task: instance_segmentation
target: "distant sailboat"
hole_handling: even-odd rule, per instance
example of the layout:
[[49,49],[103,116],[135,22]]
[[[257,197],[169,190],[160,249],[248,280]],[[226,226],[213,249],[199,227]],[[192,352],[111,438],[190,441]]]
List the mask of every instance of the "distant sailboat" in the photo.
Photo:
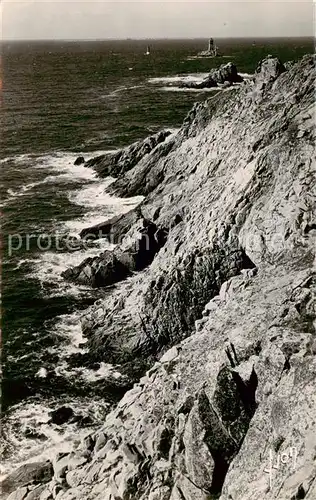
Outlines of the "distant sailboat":
[[145,55],[148,55],[146,56],[150,55],[150,47],[148,44],[147,49]]

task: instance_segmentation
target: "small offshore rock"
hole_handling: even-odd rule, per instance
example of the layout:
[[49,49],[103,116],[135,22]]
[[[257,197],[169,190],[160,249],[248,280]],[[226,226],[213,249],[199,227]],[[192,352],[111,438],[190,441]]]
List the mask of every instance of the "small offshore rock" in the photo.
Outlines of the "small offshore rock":
[[85,160],[83,156],[78,156],[80,157],[77,157],[76,161],[75,159],[74,165],[80,165],[86,162],[85,161]]
[[74,415],[74,414],[73,410],[69,407],[63,406],[51,412],[50,412],[49,416],[51,417],[51,422],[57,425],[61,425],[65,423],[71,419]]

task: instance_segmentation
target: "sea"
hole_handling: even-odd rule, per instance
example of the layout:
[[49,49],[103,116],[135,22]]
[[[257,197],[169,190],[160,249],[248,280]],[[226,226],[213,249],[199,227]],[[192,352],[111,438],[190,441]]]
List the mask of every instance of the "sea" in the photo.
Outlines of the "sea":
[[[198,52],[207,48],[207,40],[27,41],[1,42],[1,143],[0,157],[2,325],[2,392],[1,431],[2,454],[0,476],[4,476],[22,462],[39,460],[70,448],[74,442],[102,423],[115,398],[104,389],[104,381],[108,377],[120,378],[119,367],[104,362],[92,367],[75,367],[68,362],[72,354],[85,352],[85,339],[82,335],[80,322],[85,310],[94,302],[104,297],[104,290],[69,284],[61,277],[62,271],[110,247],[106,240],[100,240],[87,247],[70,248],[62,243],[70,236],[76,239],[83,228],[129,210],[142,200],[141,192],[136,198],[122,199],[107,194],[106,188],[113,179],[99,179],[92,169],[73,163],[80,154],[87,159],[102,153],[115,150],[163,129],[176,131],[194,103],[212,97],[216,91],[210,89],[203,91],[184,89],[179,84],[184,81],[200,81],[211,69],[229,61],[236,64],[239,72],[247,79],[252,77],[260,60],[270,53],[283,61],[294,60],[314,51],[314,40],[310,38],[228,39],[216,40],[221,56],[213,59],[197,57]],[[62,406],[70,407],[79,418],[59,425],[51,423],[50,412]],[[149,44],[150,54],[145,54]]]

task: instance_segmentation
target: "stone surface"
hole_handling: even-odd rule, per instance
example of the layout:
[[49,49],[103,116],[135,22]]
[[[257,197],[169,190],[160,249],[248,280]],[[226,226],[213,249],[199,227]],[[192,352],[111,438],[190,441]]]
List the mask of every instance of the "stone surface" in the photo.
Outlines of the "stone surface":
[[46,488],[41,494],[40,499],[41,500],[52,500],[53,498],[52,494],[50,490]]
[[[266,85],[270,83],[275,81],[282,73],[286,71],[286,69],[282,62],[277,58],[273,58],[272,56],[268,56],[268,57],[260,62],[256,71],[257,75],[257,83],[260,82],[264,83]],[[287,66],[290,68],[293,66],[289,65]]]
[[35,488],[29,491],[26,497],[26,500],[42,500],[42,495],[46,490],[46,485],[44,484],[42,485],[36,486]]
[[[104,493],[122,498],[148,499],[153,498],[207,499],[219,495],[222,500],[276,498],[276,492],[281,491],[284,499],[298,493],[301,484],[305,484],[306,491],[311,491],[316,472],[313,463],[316,447],[315,439],[316,367],[314,355],[309,352],[309,341],[314,333],[310,327],[304,327],[311,307],[315,306],[316,279],[313,268],[306,266],[293,270],[291,263],[283,266],[267,266],[251,279],[246,288],[240,288],[224,302],[219,303],[217,310],[208,319],[202,331],[192,335],[181,343],[181,349],[171,348],[144,383],[126,395],[107,419],[98,436],[107,436],[92,453],[91,462],[81,465],[69,479],[69,488],[60,498],[80,498],[83,490],[88,498],[106,498]],[[295,302],[307,283],[310,292],[304,310],[295,322],[281,312]],[[263,471],[269,466],[270,449],[275,463],[278,452],[290,465],[274,473],[272,487],[269,493],[269,474]],[[174,389],[173,374],[179,374],[180,388]],[[295,343],[299,347],[291,351],[287,346]],[[229,346],[233,367],[225,350]],[[296,470],[293,474],[292,462],[295,457]],[[289,365],[285,361],[291,352]]]

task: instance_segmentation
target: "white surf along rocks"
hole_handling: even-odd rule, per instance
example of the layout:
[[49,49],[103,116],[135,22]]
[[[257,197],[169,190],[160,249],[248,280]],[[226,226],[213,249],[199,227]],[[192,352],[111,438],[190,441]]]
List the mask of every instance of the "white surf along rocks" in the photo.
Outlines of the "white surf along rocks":
[[[271,57],[263,61],[255,79],[195,106],[179,131],[145,154],[136,165],[121,174],[109,189],[120,196],[146,195],[131,230],[147,220],[165,234],[165,239],[146,267],[132,272],[87,312],[83,326],[92,355],[103,361],[130,364],[145,357],[152,367],[107,417],[103,427],[86,439],[73,453],[55,460],[53,478],[40,493],[39,499],[73,500],[82,498],[104,500],[240,500],[316,498],[316,436],[315,243],[315,164],[314,57],[307,56],[288,69]],[[22,486],[9,499],[29,499],[34,485]],[[270,467],[279,459],[278,468]]]

